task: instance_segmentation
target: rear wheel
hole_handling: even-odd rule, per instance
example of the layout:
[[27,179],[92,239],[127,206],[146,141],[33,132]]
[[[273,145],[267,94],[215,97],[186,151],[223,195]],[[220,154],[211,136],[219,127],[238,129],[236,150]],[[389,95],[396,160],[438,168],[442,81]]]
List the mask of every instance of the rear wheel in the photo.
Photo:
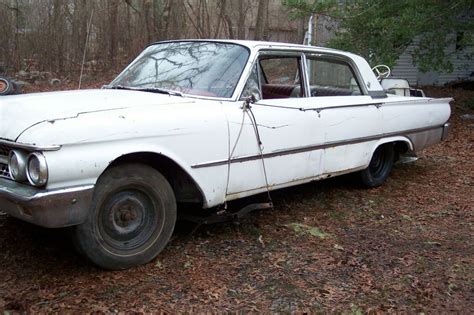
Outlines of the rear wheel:
[[98,180],[89,214],[85,223],[76,227],[73,233],[74,241],[80,252],[84,254],[94,263],[102,268],[115,270],[124,269],[149,262],[161,252],[171,237],[176,221],[176,201],[172,188],[166,179],[156,170],[148,166],[137,164],[127,164],[117,166],[105,172]]
[[395,153],[393,144],[384,144],[376,149],[373,155],[368,167],[360,172],[361,181],[365,187],[376,187],[381,185],[385,182],[389,175],[392,169],[394,163]]

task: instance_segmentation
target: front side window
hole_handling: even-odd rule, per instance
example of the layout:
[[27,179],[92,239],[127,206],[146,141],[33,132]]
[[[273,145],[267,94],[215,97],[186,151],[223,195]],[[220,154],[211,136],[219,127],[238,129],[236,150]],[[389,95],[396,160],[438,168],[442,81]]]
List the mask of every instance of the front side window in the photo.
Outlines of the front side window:
[[160,43],[149,47],[128,67],[111,83],[112,87],[117,86],[141,89],[161,89],[193,95],[228,98],[232,96],[249,57],[249,50],[237,44],[212,42],[170,42],[166,43]]
[[304,96],[304,90],[302,86],[302,81],[300,68],[301,62],[300,57],[284,56],[263,56],[259,58],[259,66],[261,70],[261,86],[263,99],[289,98],[300,97]]
[[258,66],[259,65],[255,64],[245,86],[240,99],[243,100],[246,98],[254,96],[256,100],[258,100],[262,99],[260,88],[260,85],[258,71]]
[[309,81],[310,87],[310,93],[312,97],[323,96],[333,96],[356,95],[362,95],[361,89],[353,72],[349,64],[342,61],[310,56],[307,59]]

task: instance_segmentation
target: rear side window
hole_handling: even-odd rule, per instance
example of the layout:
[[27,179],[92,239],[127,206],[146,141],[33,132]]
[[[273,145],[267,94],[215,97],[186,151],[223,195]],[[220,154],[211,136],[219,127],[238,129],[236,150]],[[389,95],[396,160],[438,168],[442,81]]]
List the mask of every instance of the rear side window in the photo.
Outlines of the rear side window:
[[297,58],[273,58],[269,59],[264,59],[259,62],[261,66],[267,82],[265,83],[272,84],[286,84],[288,85],[297,83],[298,79],[298,72],[299,64]]
[[342,61],[310,56],[307,59],[308,72],[311,96],[315,97],[320,96],[334,96],[357,95],[362,95],[362,92],[352,69],[348,64]]

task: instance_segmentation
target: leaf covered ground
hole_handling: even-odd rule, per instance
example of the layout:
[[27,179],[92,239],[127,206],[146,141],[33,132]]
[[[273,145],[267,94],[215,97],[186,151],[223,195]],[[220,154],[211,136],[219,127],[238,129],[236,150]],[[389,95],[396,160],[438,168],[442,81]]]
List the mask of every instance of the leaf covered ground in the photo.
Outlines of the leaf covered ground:
[[226,223],[202,227],[190,236],[193,226],[184,222],[178,223],[173,239],[159,257],[147,265],[120,272],[103,271],[93,266],[75,252],[65,230],[49,230],[29,225],[5,215],[0,215],[0,310],[15,312],[53,312],[57,311],[106,312],[126,311],[141,312],[161,311],[170,313],[181,312],[245,311],[266,312],[310,312],[377,313],[381,311],[441,313],[446,312],[468,313],[474,306],[474,121],[460,119],[461,115],[474,112],[461,108],[474,100],[474,91],[446,88],[431,88],[426,91],[431,96],[453,96],[451,123],[453,127],[449,140],[422,152],[416,163],[396,165],[387,183],[380,188],[365,190],[354,184],[346,177],[316,182],[271,193],[276,208],[251,214],[237,223]]

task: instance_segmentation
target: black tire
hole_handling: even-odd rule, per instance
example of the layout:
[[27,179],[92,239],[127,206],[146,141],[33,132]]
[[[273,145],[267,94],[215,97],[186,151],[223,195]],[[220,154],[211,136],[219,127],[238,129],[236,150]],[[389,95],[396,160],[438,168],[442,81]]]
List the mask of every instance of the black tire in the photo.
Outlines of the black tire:
[[368,167],[360,172],[361,181],[363,185],[370,188],[379,186],[383,184],[389,176],[393,166],[394,162],[395,152],[393,144],[384,144],[376,149],[373,155]]
[[105,269],[120,270],[147,263],[157,256],[164,248],[172,235],[176,221],[176,201],[172,188],[164,176],[151,167],[139,164],[122,164],[114,167],[106,171],[99,179],[96,185],[93,199],[86,222],[74,228],[73,233],[74,242],[80,252],[90,259],[93,263]]
[[13,83],[8,79],[3,77],[0,77],[0,95],[8,95],[12,93],[14,89]]
[[13,86],[12,92],[11,94],[17,95],[22,93],[22,85],[21,85],[14,81],[11,81]]

